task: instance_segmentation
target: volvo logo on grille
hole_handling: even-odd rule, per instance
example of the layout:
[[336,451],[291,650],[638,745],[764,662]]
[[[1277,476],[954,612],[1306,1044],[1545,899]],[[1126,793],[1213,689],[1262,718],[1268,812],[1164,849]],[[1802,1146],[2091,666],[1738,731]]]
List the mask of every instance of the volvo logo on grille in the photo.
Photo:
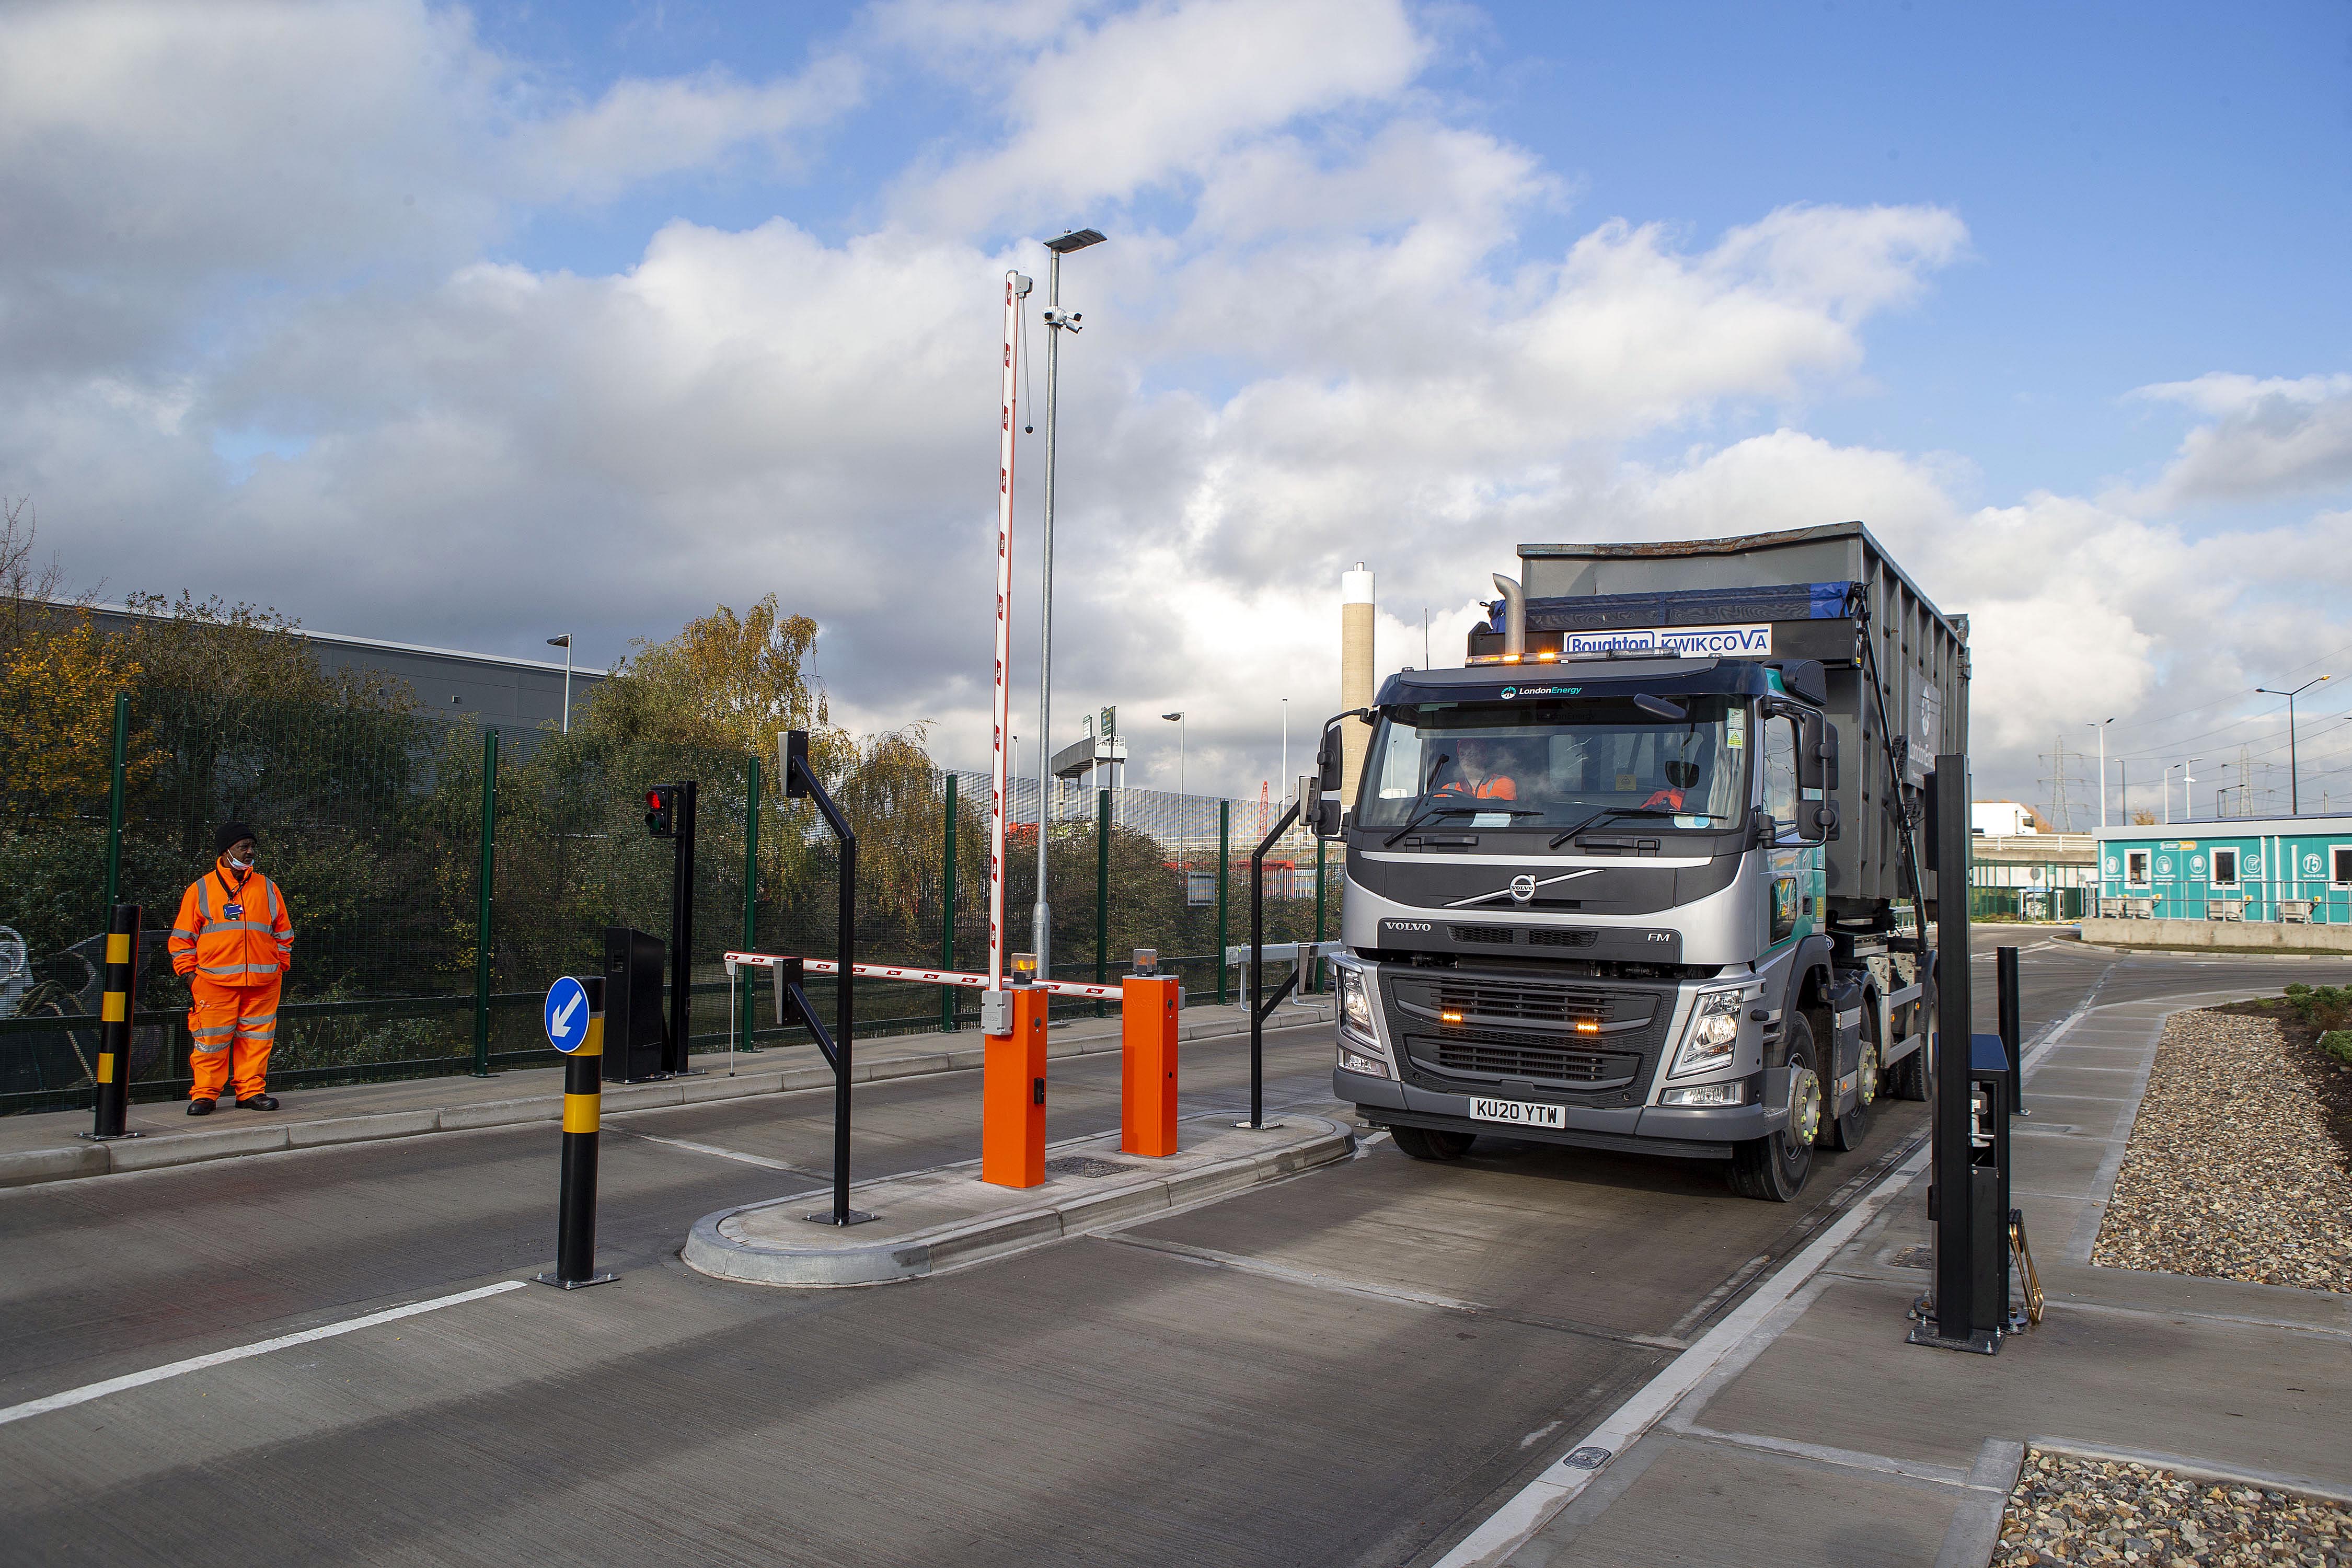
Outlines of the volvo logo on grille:
[[1524,904],[1532,900],[1537,887],[1536,879],[1530,874],[1522,874],[1513,878],[1509,885],[1509,893],[1514,901]]

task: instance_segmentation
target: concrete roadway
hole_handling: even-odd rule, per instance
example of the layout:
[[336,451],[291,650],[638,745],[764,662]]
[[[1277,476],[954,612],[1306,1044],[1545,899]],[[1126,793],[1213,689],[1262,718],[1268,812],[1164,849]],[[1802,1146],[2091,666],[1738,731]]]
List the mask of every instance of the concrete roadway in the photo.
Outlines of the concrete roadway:
[[[1351,1161],[1213,1205],[908,1285],[809,1295],[715,1283],[676,1258],[690,1221],[716,1208],[821,1185],[830,1150],[830,1094],[812,1093],[616,1116],[604,1135],[600,1258],[622,1281],[571,1294],[533,1287],[264,1354],[0,1426],[0,1563],[656,1562],[837,1563],[1427,1563],[1627,1396],[1910,1146],[1925,1108],[1885,1102],[1862,1152],[1823,1158],[1801,1204],[1779,1207],[1730,1197],[1714,1169],[1488,1140],[1456,1167],[1411,1163],[1381,1139]],[[320,1150],[0,1192],[0,1405],[537,1271],[551,1255],[556,1131],[539,1126]],[[2020,942],[2028,1037],[2083,1002],[2345,978],[2352,963],[2132,958],[1985,929],[1976,975],[1981,1028],[1991,1024],[1991,943]],[[978,1074],[874,1084],[858,1093],[857,1174],[915,1170],[977,1154]],[[1269,1037],[1269,1106],[1330,1110],[1328,1025]],[[1116,1058],[1055,1062],[1050,1127],[1057,1139],[1116,1125]],[[1244,1045],[1223,1040],[1188,1048],[1185,1110],[1229,1113],[1246,1100]]]

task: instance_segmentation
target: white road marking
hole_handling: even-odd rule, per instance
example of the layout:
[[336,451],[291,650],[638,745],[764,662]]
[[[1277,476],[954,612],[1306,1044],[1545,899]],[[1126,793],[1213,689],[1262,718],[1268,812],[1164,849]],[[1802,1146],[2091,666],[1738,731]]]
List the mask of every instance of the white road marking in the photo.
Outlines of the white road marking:
[[327,1325],[123,1375],[0,1409],[0,1426],[96,1400],[104,1396],[286,1348],[347,1334],[356,1331],[525,1288],[527,1280],[509,1279],[470,1290],[410,1304]]
[[694,1142],[629,1131],[628,1135],[648,1142],[764,1168],[783,1171],[814,1179],[830,1180],[828,1173],[812,1170],[771,1158]]

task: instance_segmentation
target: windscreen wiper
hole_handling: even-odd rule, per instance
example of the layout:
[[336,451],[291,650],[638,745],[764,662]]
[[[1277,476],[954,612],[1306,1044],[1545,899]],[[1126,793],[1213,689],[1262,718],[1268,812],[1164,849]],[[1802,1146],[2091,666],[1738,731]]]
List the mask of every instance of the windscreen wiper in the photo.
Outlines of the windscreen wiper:
[[1383,842],[1383,847],[1393,846],[1404,834],[1435,817],[1450,816],[1499,814],[1516,816],[1542,816],[1540,809],[1517,807],[1501,805],[1482,803],[1477,805],[1431,805],[1417,814]]
[[1560,844],[1586,828],[1612,816],[1677,817],[1686,816],[1705,816],[1709,821],[1720,819],[1713,814],[1694,813],[1666,808],[1642,806],[1635,807],[1612,806],[1596,813],[1554,837],[1548,844],[1548,848],[1557,848]]

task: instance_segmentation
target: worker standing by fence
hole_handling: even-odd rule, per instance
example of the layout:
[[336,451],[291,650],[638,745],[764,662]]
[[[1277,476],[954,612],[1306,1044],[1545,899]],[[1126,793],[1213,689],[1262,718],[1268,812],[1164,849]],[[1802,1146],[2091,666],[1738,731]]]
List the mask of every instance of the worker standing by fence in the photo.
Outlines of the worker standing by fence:
[[184,893],[169,942],[173,968],[190,980],[193,1089],[189,1115],[209,1115],[230,1078],[233,1054],[236,1101],[240,1109],[272,1111],[279,1103],[265,1090],[282,982],[289,968],[293,934],[284,898],[274,881],[255,868],[257,847],[253,828],[233,821],[218,829],[215,864]]

